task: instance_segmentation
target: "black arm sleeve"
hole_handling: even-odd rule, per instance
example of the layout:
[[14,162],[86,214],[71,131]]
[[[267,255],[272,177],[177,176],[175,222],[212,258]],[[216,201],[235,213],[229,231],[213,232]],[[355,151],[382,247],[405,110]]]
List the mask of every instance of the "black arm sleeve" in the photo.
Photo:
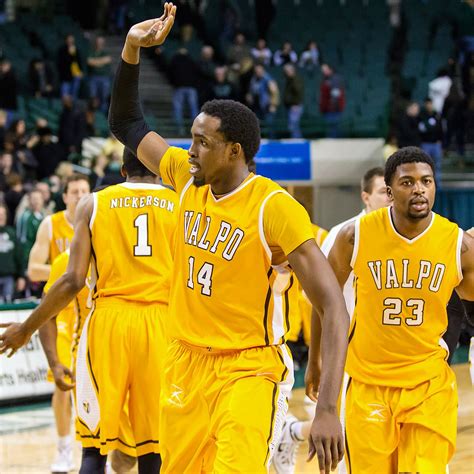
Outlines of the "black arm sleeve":
[[144,119],[139,100],[138,84],[139,82],[139,64],[133,65],[121,60],[117,69],[111,95],[111,101],[108,120],[111,131],[116,137],[121,142],[136,155],[138,146],[150,129]]
[[449,349],[450,355],[449,353],[448,363],[450,363],[456,349],[461,332],[461,327],[465,314],[465,310],[461,300],[454,290],[447,307],[448,321],[448,327],[446,333],[442,336]]

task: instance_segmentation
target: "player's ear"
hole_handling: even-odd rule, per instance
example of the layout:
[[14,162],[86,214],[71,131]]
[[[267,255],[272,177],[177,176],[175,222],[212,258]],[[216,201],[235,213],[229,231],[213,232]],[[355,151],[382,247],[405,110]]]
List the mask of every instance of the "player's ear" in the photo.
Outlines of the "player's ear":
[[240,143],[232,143],[231,146],[231,157],[232,159],[236,159],[240,157],[243,153],[242,147]]
[[393,199],[393,195],[392,190],[390,186],[387,186],[386,191],[388,196],[392,201]]

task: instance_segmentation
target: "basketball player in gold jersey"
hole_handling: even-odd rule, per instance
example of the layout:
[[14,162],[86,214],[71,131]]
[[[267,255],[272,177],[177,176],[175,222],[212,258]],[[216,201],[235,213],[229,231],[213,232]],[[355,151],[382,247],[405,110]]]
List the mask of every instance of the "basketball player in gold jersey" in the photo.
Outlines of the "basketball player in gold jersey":
[[[89,194],[90,188],[87,176],[75,174],[67,179],[62,197],[67,209],[59,212],[45,218],[39,226],[35,243],[31,250],[28,265],[28,276],[33,281],[47,281],[50,275],[51,263],[63,252],[68,249],[72,240],[74,233],[73,225],[76,207],[82,196]],[[56,383],[53,395],[52,402],[58,436],[57,455],[51,467],[51,472],[67,472],[73,469],[72,456],[71,416],[72,418],[70,393],[62,390]],[[71,368],[71,352],[76,314],[72,303],[56,317],[57,333],[57,340],[52,342],[56,344],[59,357],[54,359],[57,363],[48,373],[48,381],[61,380],[64,375],[68,375]],[[48,337],[51,333],[40,329],[40,335],[45,352],[52,354],[48,344]]]
[[132,27],[127,37],[115,81],[109,118],[112,132],[153,172],[160,173],[164,182],[173,186],[180,196],[180,205],[170,299],[169,335],[172,340],[167,355],[160,424],[164,473],[217,472],[267,472],[281,428],[293,377],[291,358],[284,342],[288,326],[288,292],[294,283],[293,270],[313,304],[319,303],[324,310],[323,331],[327,338],[322,349],[324,365],[319,402],[311,438],[312,455],[317,452],[321,469],[327,472],[338,463],[343,452],[342,434],[336,408],[347,344],[348,316],[335,278],[315,242],[308,214],[301,205],[274,182],[249,172],[248,165],[259,149],[260,135],[258,119],[248,108],[234,101],[213,101],[205,104],[192,126],[192,144],[189,151],[169,146],[162,137],[148,129],[138,104],[139,47],[163,44],[174,21],[176,7],[166,2],[164,15],[160,19],[145,21]]
[[[84,198],[78,206],[75,222],[75,233],[72,243],[67,271],[50,289],[41,303],[23,324],[12,324],[0,338],[0,354],[9,349],[15,350],[25,344],[33,332],[64,307],[82,289],[90,264],[92,265],[93,309],[85,323],[78,349],[76,380],[77,412],[81,427],[79,435],[84,443],[81,474],[103,472],[107,453],[115,448],[133,456],[136,448],[139,474],[156,474],[160,468],[159,405],[161,370],[166,343],[164,330],[169,294],[172,258],[171,247],[176,227],[178,202],[175,192],[155,184],[156,176],[146,169],[130,152],[125,152],[123,170],[127,176],[127,182],[107,188]],[[123,404],[129,396],[129,415],[136,446],[127,446],[120,432]]]
[[418,147],[405,147],[393,154],[386,163],[385,179],[392,206],[373,212],[346,225],[339,233],[329,258],[341,286],[346,282],[350,272],[354,271],[356,300],[350,335],[346,370],[350,377],[346,395],[346,465],[349,473],[444,472],[455,450],[457,415],[457,392],[455,376],[446,361],[448,352],[441,338],[447,327],[447,304],[454,289],[466,300],[474,300],[474,240],[451,222],[431,211],[435,196],[434,164],[431,158]]

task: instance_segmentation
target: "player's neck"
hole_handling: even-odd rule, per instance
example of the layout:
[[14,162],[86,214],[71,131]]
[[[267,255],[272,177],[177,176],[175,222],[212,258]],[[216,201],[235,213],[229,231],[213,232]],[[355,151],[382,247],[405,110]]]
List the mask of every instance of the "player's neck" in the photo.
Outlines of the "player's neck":
[[243,170],[240,170],[236,173],[225,175],[215,180],[210,184],[211,190],[215,197],[218,198],[230,193],[240,186],[248,177],[250,173],[247,168]]
[[156,178],[153,176],[145,176],[141,177],[137,176],[132,176],[134,177],[127,177],[126,180],[127,183],[131,183],[148,184],[156,184]]
[[432,221],[433,215],[431,211],[426,217],[419,219],[415,219],[407,217],[397,212],[395,208],[391,206],[390,211],[391,215],[393,224],[397,232],[405,238],[410,240],[415,238],[426,230],[430,225]]
[[71,226],[74,224],[74,211],[71,210],[66,208],[65,213],[66,214],[64,214],[67,221]]

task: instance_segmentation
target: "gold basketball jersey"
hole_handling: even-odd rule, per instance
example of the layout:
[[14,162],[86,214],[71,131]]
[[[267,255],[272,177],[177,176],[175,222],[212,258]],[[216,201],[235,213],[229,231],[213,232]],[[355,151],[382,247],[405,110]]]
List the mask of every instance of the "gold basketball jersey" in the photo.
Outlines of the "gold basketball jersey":
[[67,220],[65,211],[60,211],[51,215],[51,227],[50,250],[50,262],[52,263],[56,258],[60,254],[68,249],[69,249],[74,233],[73,225]]
[[180,195],[180,209],[170,301],[170,337],[198,346],[219,349],[241,349],[282,343],[289,326],[289,291],[295,284],[295,279],[285,257],[304,242],[314,238],[308,214],[304,208],[277,184],[266,178],[252,174],[234,191],[217,199],[208,185],[195,187],[189,173],[188,155],[185,150],[171,147],[163,157],[160,167],[162,179],[175,187]]
[[160,185],[140,183],[121,183],[92,194],[94,201],[94,209],[90,224],[92,240],[93,261],[92,274],[94,290],[94,299],[106,297],[109,301],[113,298],[142,303],[168,303],[172,260],[172,247],[178,212],[178,204],[176,194]]
[[351,264],[355,275],[356,303],[351,328],[346,370],[355,379],[368,384],[410,388],[437,376],[444,367],[443,361],[447,356],[447,346],[442,347],[441,337],[447,329],[447,316],[446,307],[454,289],[462,279],[460,260],[462,232],[457,225],[434,213],[429,227],[416,238],[409,240],[398,233],[393,223],[390,206],[371,213],[356,220],[354,252]]
[[[89,288],[86,282],[86,286],[79,292],[71,303],[66,308],[74,308],[76,316],[75,333],[80,335],[84,323],[89,311],[88,302],[89,292]],[[56,257],[52,264],[49,278],[43,290],[46,294],[56,281],[66,272],[70,254],[69,249]]]
[[318,247],[322,247],[321,246],[328,234],[327,230],[315,224],[312,224],[314,235]]

